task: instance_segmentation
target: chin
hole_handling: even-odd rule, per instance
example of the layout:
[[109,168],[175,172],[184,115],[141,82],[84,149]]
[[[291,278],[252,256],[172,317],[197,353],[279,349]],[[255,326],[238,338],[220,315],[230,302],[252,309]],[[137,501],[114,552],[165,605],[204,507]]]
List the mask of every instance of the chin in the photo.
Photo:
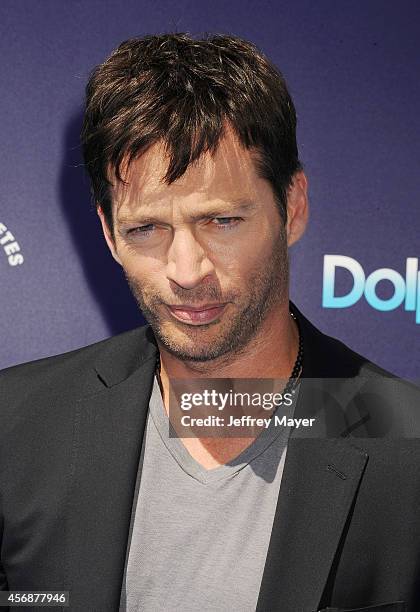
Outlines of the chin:
[[218,348],[215,344],[216,339],[220,341],[221,337],[220,330],[214,324],[200,325],[201,326],[182,325],[182,329],[178,328],[171,323],[162,325],[156,334],[165,348],[173,355],[183,360],[202,361],[206,361],[214,359],[225,353],[222,347]]
[[220,356],[218,352],[214,351],[209,352],[209,343],[183,343],[172,341],[164,343],[165,348],[175,357],[183,361],[189,361],[204,362],[212,360]]

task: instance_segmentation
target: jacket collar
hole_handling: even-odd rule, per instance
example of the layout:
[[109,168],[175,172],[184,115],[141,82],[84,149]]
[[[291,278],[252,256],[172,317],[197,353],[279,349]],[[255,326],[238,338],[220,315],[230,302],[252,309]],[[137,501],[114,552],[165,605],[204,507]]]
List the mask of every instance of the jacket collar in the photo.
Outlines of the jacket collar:
[[106,348],[100,353],[95,362],[94,369],[99,377],[106,386],[110,388],[124,381],[151,359],[156,359],[158,354],[158,348],[156,340],[150,325],[145,325],[114,337],[109,341],[107,341]]
[[366,363],[367,360],[350,349],[338,340],[323,333],[312,324],[300,311],[293,302],[290,302],[290,309],[297,318],[303,342],[304,364],[302,377],[307,378],[352,378],[358,376]]

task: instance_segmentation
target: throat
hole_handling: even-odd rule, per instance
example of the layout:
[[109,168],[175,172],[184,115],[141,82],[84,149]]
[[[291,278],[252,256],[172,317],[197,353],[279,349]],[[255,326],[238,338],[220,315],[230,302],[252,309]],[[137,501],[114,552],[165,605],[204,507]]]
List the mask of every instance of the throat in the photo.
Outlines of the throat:
[[179,438],[192,458],[196,461],[205,469],[209,470],[214,469],[231,461],[237,457],[255,441],[255,437],[248,438]]

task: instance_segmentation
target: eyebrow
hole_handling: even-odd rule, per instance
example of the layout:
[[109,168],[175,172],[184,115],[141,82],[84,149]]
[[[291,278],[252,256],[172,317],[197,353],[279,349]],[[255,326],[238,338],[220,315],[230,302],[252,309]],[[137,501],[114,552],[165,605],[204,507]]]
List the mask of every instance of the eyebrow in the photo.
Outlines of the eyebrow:
[[[223,206],[218,205],[209,208],[205,211],[189,216],[189,219],[193,222],[210,217],[225,216],[231,213],[249,212],[255,210],[258,206],[256,202],[249,200],[241,200],[243,199],[230,202]],[[133,214],[132,216],[125,216],[117,217],[117,221],[121,224],[130,224],[134,223],[149,224],[154,223],[159,221],[157,217],[152,215]]]

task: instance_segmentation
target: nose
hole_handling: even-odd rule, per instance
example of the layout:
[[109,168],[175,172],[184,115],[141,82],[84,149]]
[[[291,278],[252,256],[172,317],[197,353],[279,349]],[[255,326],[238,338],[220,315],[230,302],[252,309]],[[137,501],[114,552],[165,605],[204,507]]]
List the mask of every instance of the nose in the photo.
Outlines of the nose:
[[178,285],[186,289],[190,289],[195,287],[201,283],[203,279],[213,272],[214,267],[202,246],[189,228],[183,228],[174,231],[173,239],[168,252],[167,277]]

